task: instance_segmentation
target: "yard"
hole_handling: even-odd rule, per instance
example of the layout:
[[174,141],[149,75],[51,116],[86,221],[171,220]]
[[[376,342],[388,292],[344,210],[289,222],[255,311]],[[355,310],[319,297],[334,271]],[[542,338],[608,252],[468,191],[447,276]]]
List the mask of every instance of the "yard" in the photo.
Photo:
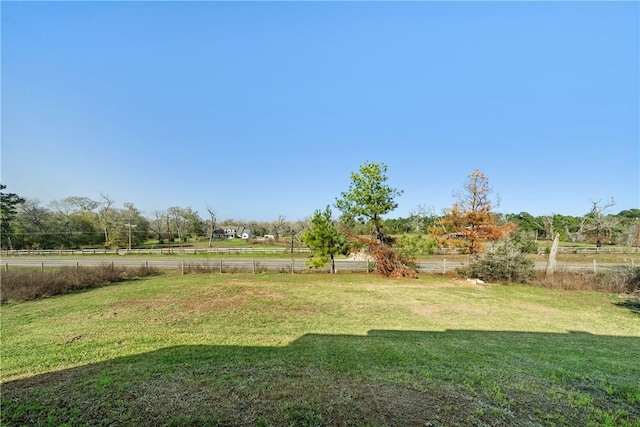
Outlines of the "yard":
[[216,425],[233,426],[366,425],[431,426],[472,425],[607,425],[640,426],[640,315],[619,296],[592,292],[551,290],[524,286],[471,285],[465,282],[425,276],[416,280],[389,280],[370,275],[290,275],[274,274],[235,274],[162,275],[46,299],[2,306],[2,425]]

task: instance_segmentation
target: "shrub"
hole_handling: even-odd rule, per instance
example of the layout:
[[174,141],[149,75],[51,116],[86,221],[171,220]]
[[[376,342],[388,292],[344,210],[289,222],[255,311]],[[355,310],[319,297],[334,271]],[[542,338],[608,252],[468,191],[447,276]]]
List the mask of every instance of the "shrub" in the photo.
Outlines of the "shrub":
[[423,236],[418,234],[418,235],[402,235],[395,244],[394,247],[398,249],[402,256],[409,257],[424,255],[430,255],[434,253],[436,248],[436,242],[433,240],[424,238]]
[[538,245],[535,241],[528,237],[526,233],[521,232],[513,235],[510,239],[520,251],[521,253],[532,254],[538,252]]
[[458,272],[461,276],[471,278],[478,278],[488,282],[517,283],[526,283],[534,277],[535,271],[535,266],[534,261],[525,256],[512,239],[504,242],[474,262],[467,266],[459,268]]
[[154,268],[140,267],[131,267],[127,268],[121,267],[101,266],[99,267],[86,267],[82,268],[68,267],[47,271],[42,271],[31,269],[6,271],[2,275],[2,293],[0,298],[2,302],[12,301],[16,302],[25,301],[67,293],[75,291],[118,282],[132,278],[149,276],[158,274],[158,270]]

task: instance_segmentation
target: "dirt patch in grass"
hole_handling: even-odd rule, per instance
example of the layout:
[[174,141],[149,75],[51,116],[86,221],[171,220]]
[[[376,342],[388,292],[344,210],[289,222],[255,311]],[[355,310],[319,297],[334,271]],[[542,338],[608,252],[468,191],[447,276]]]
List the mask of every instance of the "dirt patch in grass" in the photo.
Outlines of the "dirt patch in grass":
[[517,301],[510,302],[510,306],[516,309],[532,313],[539,314],[554,314],[559,312],[559,310],[546,306],[529,302]]
[[286,294],[278,292],[253,288],[247,289],[239,288],[234,290],[216,289],[210,289],[201,294],[190,294],[180,297],[159,296],[150,298],[136,299],[113,303],[110,307],[114,310],[121,309],[133,310],[142,309],[154,311],[168,309],[178,312],[184,312],[199,315],[208,313],[223,312],[229,310],[240,311],[250,309],[249,304],[263,307],[261,311],[270,311],[276,308],[288,313],[287,307],[291,308],[292,304],[286,301]]
[[435,317],[440,316],[443,310],[435,306],[431,305],[418,305],[420,306],[415,306],[411,308],[411,312],[416,315],[420,316],[426,319],[434,318]]

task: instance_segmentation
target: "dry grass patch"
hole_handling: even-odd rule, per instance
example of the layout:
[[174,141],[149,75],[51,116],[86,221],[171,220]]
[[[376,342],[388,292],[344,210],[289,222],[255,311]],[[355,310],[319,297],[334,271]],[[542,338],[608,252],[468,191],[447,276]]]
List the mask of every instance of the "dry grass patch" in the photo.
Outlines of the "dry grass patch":
[[137,278],[158,275],[159,271],[155,268],[137,267],[124,267],[103,266],[99,267],[82,268],[64,267],[56,270],[40,271],[33,269],[11,270],[2,273],[2,287],[1,302],[15,302],[26,301],[68,293]]

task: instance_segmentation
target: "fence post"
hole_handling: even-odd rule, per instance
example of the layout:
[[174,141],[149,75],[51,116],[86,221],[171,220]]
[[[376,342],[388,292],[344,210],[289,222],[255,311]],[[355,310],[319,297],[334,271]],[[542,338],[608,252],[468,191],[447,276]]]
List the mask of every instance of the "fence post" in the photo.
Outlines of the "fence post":
[[255,274],[255,259],[252,259],[252,273]]
[[41,262],[41,272],[45,271],[44,270],[44,262]]
[[593,263],[593,272],[595,273],[597,272],[596,261],[594,258]]
[[181,273],[182,275],[186,274],[184,272],[184,261],[182,261],[181,264]]
[[79,261],[76,261],[76,269],[79,269]]
[[145,261],[145,271],[148,275],[148,261]]
[[446,275],[446,258],[444,258],[443,261],[443,275]]
[[220,259],[219,262],[219,271],[221,275],[222,273],[222,259]]
[[5,267],[4,265],[5,272],[8,272],[8,263],[5,263]]

